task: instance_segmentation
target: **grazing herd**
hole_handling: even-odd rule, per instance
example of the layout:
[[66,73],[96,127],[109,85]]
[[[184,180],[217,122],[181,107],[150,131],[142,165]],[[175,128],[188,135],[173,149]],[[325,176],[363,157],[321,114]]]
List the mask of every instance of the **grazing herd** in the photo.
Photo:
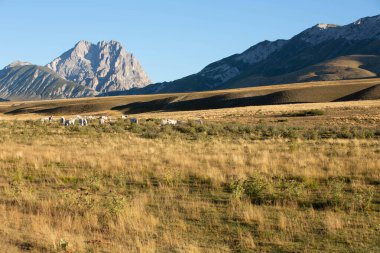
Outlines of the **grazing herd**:
[[[77,120],[80,126],[88,126],[90,120],[94,120],[98,119],[99,120],[99,124],[102,125],[106,123],[106,122],[110,122],[114,121],[114,119],[108,116],[85,116],[83,117],[79,115],[76,116],[76,117],[68,119],[64,119],[66,118],[61,116],[59,121],[61,125],[67,126],[71,126],[76,125]],[[41,122],[53,122],[54,118],[53,116],[48,116],[50,117],[43,118],[42,117]],[[134,118],[132,118],[129,120],[133,123],[139,122]],[[121,119],[127,119],[127,115],[123,115]]]
[[[108,122],[113,122],[117,119],[115,119],[109,116],[85,116],[83,117],[79,115],[76,116],[76,117],[68,119],[63,118],[65,117],[60,117],[59,121],[61,125],[66,126],[72,126],[76,125],[77,120],[80,126],[88,126],[90,120],[98,120],[99,124],[99,125],[103,125],[107,123]],[[165,119],[161,120],[161,126],[170,125],[175,125],[184,123],[184,122],[173,119]],[[136,118],[130,118],[126,115],[122,115],[120,119],[126,120],[130,120],[128,121],[132,124],[139,124],[139,120]],[[53,122],[54,118],[53,116],[48,116],[50,117],[42,118],[41,121],[44,122]],[[203,121],[201,120],[196,120],[196,123],[203,125]]]

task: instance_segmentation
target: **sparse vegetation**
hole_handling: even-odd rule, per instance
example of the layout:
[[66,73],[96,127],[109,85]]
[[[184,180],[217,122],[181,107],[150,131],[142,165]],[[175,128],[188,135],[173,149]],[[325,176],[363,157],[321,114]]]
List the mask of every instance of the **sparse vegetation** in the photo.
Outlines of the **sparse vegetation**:
[[[173,126],[169,125],[165,126],[161,125],[159,120],[141,120],[139,124],[131,124],[126,121],[120,120],[104,125],[99,125],[97,121],[90,123],[89,127],[84,128],[77,125],[63,128],[57,122],[47,125],[38,121],[15,121],[11,123],[6,122],[0,123],[5,128],[13,134],[17,134],[29,138],[33,138],[40,137],[58,132],[69,135],[96,136],[102,136],[105,134],[120,134],[129,133],[146,139],[169,138],[178,138],[190,140],[228,139],[257,140],[263,140],[276,138],[295,139],[307,139],[311,140],[324,139],[380,139],[380,128],[367,128],[358,126],[348,127],[332,127],[328,128],[322,127],[307,128],[301,127],[260,124],[255,125],[235,122],[212,122],[201,125],[197,124],[193,121],[186,122]],[[5,134],[2,138],[7,138]],[[11,139],[11,135],[7,136]]]
[[298,117],[315,116],[319,116],[324,115],[324,111],[319,109],[314,109],[310,110],[306,110],[297,112],[285,113],[281,115],[284,117]]

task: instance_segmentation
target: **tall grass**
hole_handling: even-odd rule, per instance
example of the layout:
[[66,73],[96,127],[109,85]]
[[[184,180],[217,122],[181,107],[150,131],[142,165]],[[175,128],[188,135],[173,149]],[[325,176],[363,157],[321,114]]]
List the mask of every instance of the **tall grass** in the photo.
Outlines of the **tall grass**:
[[276,127],[217,123],[198,125],[194,122],[173,127],[162,127],[155,121],[144,122],[138,126],[119,122],[99,127],[96,123],[87,128],[75,127],[65,128],[56,124],[48,125],[33,121],[23,122],[0,122],[0,251],[6,252],[250,252],[334,251],[339,252],[379,251],[380,161],[379,157],[380,143],[375,134],[368,138],[357,136],[346,139],[335,135],[331,138],[324,137],[306,138],[304,129],[295,129],[297,137],[291,138]]

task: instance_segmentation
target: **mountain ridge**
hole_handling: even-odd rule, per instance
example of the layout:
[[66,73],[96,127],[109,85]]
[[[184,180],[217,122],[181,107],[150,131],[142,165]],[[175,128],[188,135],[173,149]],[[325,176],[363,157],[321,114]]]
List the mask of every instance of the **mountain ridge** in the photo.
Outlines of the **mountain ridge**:
[[0,98],[7,100],[22,100],[26,99],[30,100],[49,99],[72,98],[92,96],[97,95],[93,90],[86,88],[61,78],[56,73],[45,67],[31,64],[22,64],[12,63],[0,71]]
[[[278,79],[281,76],[302,70],[342,56],[359,55],[380,55],[380,15],[362,18],[350,24],[341,26],[330,24],[317,24],[299,33],[288,40],[264,41],[257,44],[251,47],[242,53],[232,55],[212,63],[208,65],[199,72],[171,82],[167,82],[152,84],[140,89],[135,89],[125,92],[120,92],[120,94],[145,94],[202,91],[219,89],[238,88],[240,83],[243,87],[253,87],[259,85],[265,85],[278,84],[270,80]],[[365,78],[370,76],[360,75],[357,77],[350,75],[346,76],[342,76],[342,80],[354,78]],[[241,84],[242,81],[247,79],[254,80],[261,80],[257,83],[248,83]],[[285,83],[291,83],[298,82],[295,78],[283,80]],[[325,76],[320,76],[320,81],[325,80]],[[312,81],[318,81],[318,74]],[[359,70],[355,72],[364,73]]]

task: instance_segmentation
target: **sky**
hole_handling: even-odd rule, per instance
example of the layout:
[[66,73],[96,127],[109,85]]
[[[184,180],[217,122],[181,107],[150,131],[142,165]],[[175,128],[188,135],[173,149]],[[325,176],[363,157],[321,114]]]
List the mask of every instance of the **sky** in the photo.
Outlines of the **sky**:
[[80,40],[87,40],[95,43],[102,40],[115,40],[121,42],[129,52],[133,53],[154,82],[171,81],[198,72],[204,67],[212,62],[245,50],[262,40],[288,39],[307,28],[319,23],[348,24],[362,17],[380,15],[380,0],[219,0],[75,0],[0,0],[0,69],[16,60],[25,61],[40,65],[45,65],[71,48]]

